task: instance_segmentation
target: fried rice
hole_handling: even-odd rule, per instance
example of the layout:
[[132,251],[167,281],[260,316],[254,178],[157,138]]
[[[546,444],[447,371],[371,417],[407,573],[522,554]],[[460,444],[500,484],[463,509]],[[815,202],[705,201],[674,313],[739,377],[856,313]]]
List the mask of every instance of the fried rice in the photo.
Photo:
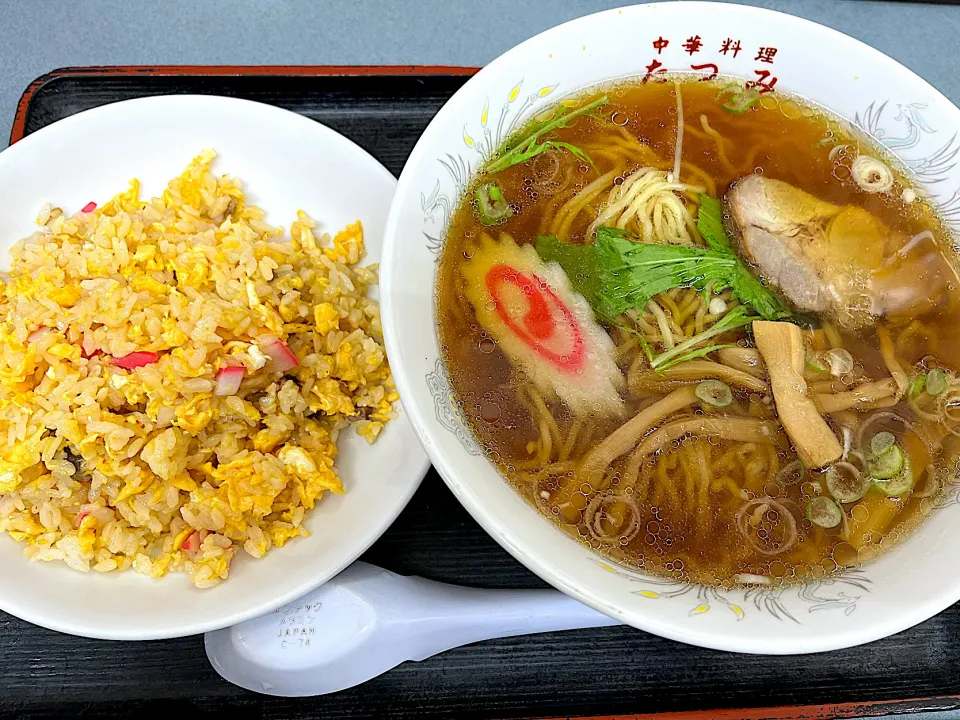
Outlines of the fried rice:
[[397,396],[384,351],[378,304],[366,295],[377,280],[377,266],[359,267],[365,251],[359,222],[332,237],[316,238],[314,222],[301,210],[289,233],[266,224],[262,209],[246,204],[240,181],[211,173],[214,151],[205,151],[157,198],[141,201],[138,181],[105,205],[69,215],[47,205],[38,219],[40,231],[14,245],[10,274],[0,278],[0,529],[26,545],[25,554],[33,561],[61,561],[78,571],[137,571],[157,578],[173,571],[185,572],[197,587],[210,587],[224,580],[239,548],[256,558],[307,533],[303,520],[325,492],[344,492],[335,468],[338,434],[349,426],[372,443],[391,417]]

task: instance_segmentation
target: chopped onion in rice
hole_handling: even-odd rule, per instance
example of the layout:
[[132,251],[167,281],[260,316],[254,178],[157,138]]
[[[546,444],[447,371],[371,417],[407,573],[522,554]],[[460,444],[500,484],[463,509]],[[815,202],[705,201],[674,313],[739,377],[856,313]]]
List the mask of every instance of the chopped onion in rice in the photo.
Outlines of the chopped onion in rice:
[[267,364],[268,359],[256,344],[251,343],[247,349],[247,353],[255,369],[261,369]]
[[157,415],[157,423],[158,427],[164,427],[172,423],[176,416],[176,409],[166,405],[159,408]]
[[36,330],[30,333],[27,338],[27,341],[31,343],[35,343],[42,339],[49,331],[50,329],[44,326],[41,326]]

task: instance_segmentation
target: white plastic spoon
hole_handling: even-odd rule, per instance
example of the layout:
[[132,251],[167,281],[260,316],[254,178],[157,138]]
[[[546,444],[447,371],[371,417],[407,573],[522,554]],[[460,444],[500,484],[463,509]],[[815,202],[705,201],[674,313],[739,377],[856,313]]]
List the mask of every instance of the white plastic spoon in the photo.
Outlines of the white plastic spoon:
[[310,594],[263,617],[204,635],[207,655],[215,670],[229,682],[253,691],[278,696],[308,696],[326,694],[358,685],[387,671],[406,660],[419,661],[452,648],[487,639],[553,631],[614,625],[620,623],[554,590],[488,590],[459,587],[415,577],[406,577],[357,561],[352,566]]

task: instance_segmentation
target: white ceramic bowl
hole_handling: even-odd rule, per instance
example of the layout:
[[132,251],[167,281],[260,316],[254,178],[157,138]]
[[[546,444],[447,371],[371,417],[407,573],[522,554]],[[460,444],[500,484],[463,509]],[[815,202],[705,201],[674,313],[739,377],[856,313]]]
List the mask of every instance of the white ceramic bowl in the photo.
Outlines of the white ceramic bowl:
[[[143,181],[142,198],[156,194],[205,147],[219,152],[213,171],[241,177],[250,200],[266,209],[268,222],[289,228],[299,208],[308,211],[325,229],[334,231],[358,219],[363,222],[369,263],[380,259],[386,215],[396,185],[393,176],[370,155],[339,134],[310,119],[270,106],[237,99],[202,96],[168,96],[126,101],[77,114],[32,134],[0,154],[0,267],[8,267],[10,244],[36,230],[34,220],[40,207],[48,200],[73,213],[91,200],[102,204],[136,177]],[[212,589],[196,590],[182,573],[154,580],[130,571],[122,574],[78,573],[59,564],[31,563],[22,555],[22,546],[6,536],[0,537],[0,609],[34,623],[68,633],[110,639],[150,639],[199,633],[228,626],[270,611],[305,594],[340,571],[371,545],[399,514],[419,484],[429,464],[404,413],[371,446],[351,432],[343,435],[337,467],[347,491],[343,496],[326,495],[304,523],[313,535],[292,541],[257,561],[239,552],[227,581]]]
[[562,533],[512,490],[483,455],[458,416],[438,350],[435,326],[423,320],[433,316],[434,272],[449,216],[471,174],[508,134],[544,106],[589,85],[657,70],[715,72],[742,77],[808,98],[851,120],[889,147],[917,176],[950,221],[960,218],[960,168],[955,167],[960,111],[921,78],[872,48],[828,28],[787,15],[751,7],[697,2],[670,2],[612,10],[569,22],[522,43],[479,72],[441,109],[416,146],[402,174],[389,217],[382,278],[386,341],[404,403],[432,460],[458,498],[487,531],[522,563],[559,589],[602,611],[638,628],[681,641],[724,650],[763,653],[798,653],[831,650],[879,639],[923,621],[960,599],[960,575],[953,570],[960,549],[958,494],[952,487],[940,510],[910,540],[875,563],[837,577],[772,591],[745,590],[727,591],[666,581],[612,565]]

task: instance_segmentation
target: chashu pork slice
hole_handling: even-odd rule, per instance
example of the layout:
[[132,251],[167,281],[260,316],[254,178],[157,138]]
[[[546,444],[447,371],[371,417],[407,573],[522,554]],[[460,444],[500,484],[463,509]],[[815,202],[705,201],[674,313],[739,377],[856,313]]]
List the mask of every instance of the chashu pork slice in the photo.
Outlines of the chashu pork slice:
[[895,236],[879,219],[860,207],[835,205],[821,200],[785,182],[758,175],[750,175],[736,182],[727,193],[727,202],[741,254],[768,284],[778,289],[798,311],[832,317],[849,329],[861,327],[884,315],[914,314],[935,308],[954,273],[933,241],[909,244],[909,239]]

